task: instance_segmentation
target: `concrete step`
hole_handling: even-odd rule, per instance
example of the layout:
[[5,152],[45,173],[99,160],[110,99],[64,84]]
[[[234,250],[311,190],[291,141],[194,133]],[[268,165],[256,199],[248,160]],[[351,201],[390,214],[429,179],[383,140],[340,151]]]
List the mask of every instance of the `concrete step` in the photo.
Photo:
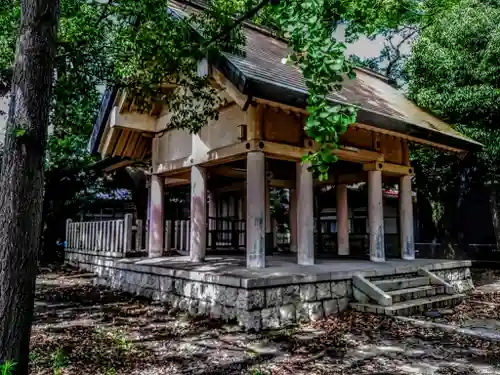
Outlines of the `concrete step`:
[[396,303],[391,306],[382,306],[373,304],[351,303],[350,305],[353,309],[358,311],[393,316],[397,315],[402,316],[406,316],[423,313],[422,312],[436,308],[447,307],[452,307],[460,303],[464,298],[466,294],[456,294],[452,295],[441,295],[417,299],[410,301]]
[[430,281],[429,277],[423,276],[418,277],[395,279],[375,280],[371,282],[384,291],[388,292],[396,290],[412,288],[423,286],[430,285]]
[[391,296],[393,304],[401,302],[409,301],[422,298],[445,294],[446,290],[444,286],[425,285],[421,286],[410,288],[395,290],[386,293]]

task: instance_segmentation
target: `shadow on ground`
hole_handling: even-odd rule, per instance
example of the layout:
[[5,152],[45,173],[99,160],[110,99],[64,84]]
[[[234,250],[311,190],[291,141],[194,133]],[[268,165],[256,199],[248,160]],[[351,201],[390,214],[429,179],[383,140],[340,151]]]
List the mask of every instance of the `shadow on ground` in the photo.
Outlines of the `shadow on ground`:
[[351,312],[347,312],[338,317],[308,325],[258,334],[242,332],[239,327],[207,319],[192,319],[183,314],[170,311],[168,306],[150,303],[146,300],[94,286],[92,275],[80,273],[67,269],[45,270],[38,279],[35,309],[36,313],[32,341],[32,375],[51,374],[52,354],[58,350],[64,352],[69,361],[66,374],[124,374],[131,375],[188,374],[205,375],[228,374],[257,374],[256,369],[263,374],[344,374],[348,375],[399,374],[473,375],[484,373],[500,374],[500,369],[494,367],[500,353],[500,347],[495,344],[429,329],[415,328],[388,318]]

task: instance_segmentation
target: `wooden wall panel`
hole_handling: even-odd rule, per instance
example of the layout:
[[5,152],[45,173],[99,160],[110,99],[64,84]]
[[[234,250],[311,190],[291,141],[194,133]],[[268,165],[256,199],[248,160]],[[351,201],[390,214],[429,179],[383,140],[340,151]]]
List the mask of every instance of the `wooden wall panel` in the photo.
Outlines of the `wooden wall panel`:
[[403,158],[403,153],[401,139],[391,136],[384,135],[380,135],[380,139],[381,151],[385,157],[385,161],[396,164],[405,164]]
[[301,145],[301,137],[303,129],[303,122],[302,118],[294,114],[288,114],[278,109],[267,107],[264,110],[264,139],[268,141],[283,143],[294,145]]
[[352,125],[341,137],[341,145],[356,147],[369,150],[373,150],[373,132],[363,129],[359,129]]

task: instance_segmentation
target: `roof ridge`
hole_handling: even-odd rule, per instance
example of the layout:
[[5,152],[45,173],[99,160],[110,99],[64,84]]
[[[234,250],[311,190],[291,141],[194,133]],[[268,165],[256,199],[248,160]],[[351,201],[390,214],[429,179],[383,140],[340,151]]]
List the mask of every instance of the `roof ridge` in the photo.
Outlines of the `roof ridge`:
[[[247,20],[242,23],[244,27],[246,27],[283,42],[288,43],[287,39],[278,35],[276,31],[269,27],[257,24],[253,22]],[[176,0],[170,2],[186,6],[191,6],[199,10],[205,10],[209,8],[204,0]]]

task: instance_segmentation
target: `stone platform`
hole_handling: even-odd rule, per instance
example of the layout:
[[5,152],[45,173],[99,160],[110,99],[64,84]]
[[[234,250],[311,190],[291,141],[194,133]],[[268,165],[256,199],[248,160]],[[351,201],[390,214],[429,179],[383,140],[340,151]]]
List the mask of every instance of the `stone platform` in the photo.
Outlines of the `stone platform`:
[[267,267],[263,269],[246,269],[244,256],[209,256],[204,263],[193,263],[185,256],[150,258],[114,258],[80,250],[66,249],[66,260],[70,265],[95,273],[99,284],[168,303],[174,307],[187,311],[193,315],[208,315],[214,318],[237,322],[247,329],[257,330],[284,327],[295,323],[319,319],[342,312],[353,299],[352,277],[358,275],[373,279],[393,278],[416,273],[421,268],[434,272],[454,286],[460,292],[473,288],[469,270],[470,261],[451,261],[424,259],[409,261],[397,259],[381,263],[359,260],[336,260],[318,259],[314,266],[299,266],[293,257],[279,256],[266,257]]

